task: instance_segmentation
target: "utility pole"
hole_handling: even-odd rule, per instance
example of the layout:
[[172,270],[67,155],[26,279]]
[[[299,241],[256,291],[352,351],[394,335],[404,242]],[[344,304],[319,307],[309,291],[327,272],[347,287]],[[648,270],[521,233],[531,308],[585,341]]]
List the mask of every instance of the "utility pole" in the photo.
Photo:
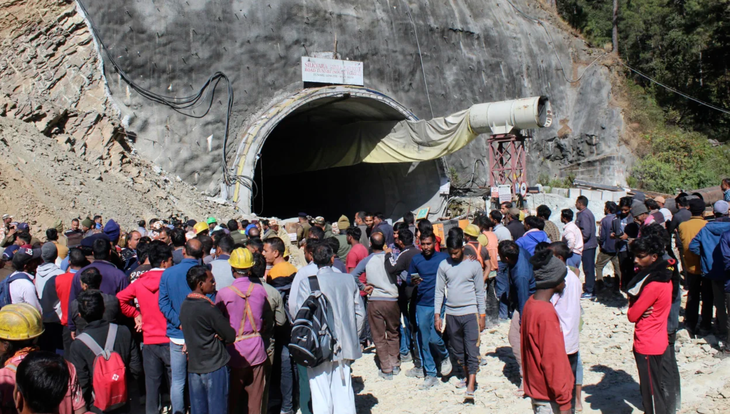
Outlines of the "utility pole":
[[619,54],[618,45],[618,18],[619,4],[619,0],[613,0],[613,13],[612,26],[613,24],[612,36],[613,52],[617,55]]

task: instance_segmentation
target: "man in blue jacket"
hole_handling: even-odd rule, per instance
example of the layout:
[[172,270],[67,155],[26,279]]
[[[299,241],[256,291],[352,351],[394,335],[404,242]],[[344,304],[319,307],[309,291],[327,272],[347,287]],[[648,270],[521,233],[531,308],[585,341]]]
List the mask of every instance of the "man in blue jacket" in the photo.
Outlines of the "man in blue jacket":
[[184,250],[184,258],[180,263],[165,270],[160,278],[159,297],[159,303],[160,309],[167,319],[167,335],[170,339],[171,389],[171,401],[174,414],[185,413],[186,409],[184,401],[184,391],[187,374],[187,357],[184,352],[185,346],[185,340],[181,329],[180,312],[181,305],[191,291],[187,283],[186,276],[189,269],[200,264],[204,254],[202,244],[198,239],[191,239],[186,244]]
[[526,231],[521,238],[517,239],[516,244],[528,251],[530,255],[534,255],[535,247],[542,242],[551,243],[550,239],[544,231],[545,221],[536,216],[527,216],[524,220],[524,227]]
[[725,263],[720,240],[724,233],[730,231],[730,222],[723,222],[713,221],[706,224],[689,244],[689,250],[694,253],[700,256],[703,276],[712,281],[713,303],[716,309],[716,330],[720,339],[727,342],[728,328],[728,318],[725,301],[725,282],[726,278]]
[[[535,293],[536,287],[532,265],[529,260],[530,256],[529,252],[512,241],[503,241],[499,243],[498,251],[501,261],[507,265],[508,281],[509,285],[507,289],[509,302],[509,307],[512,314],[512,319],[508,337],[514,355],[520,368],[520,376],[522,377],[521,345],[520,330],[521,316],[524,305],[530,296]],[[522,391],[522,381],[519,390]]]

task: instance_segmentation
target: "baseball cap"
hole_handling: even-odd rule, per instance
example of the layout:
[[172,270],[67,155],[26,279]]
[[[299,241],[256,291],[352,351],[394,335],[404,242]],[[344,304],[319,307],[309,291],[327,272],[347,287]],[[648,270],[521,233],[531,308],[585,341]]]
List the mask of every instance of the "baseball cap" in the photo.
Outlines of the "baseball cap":
[[5,249],[3,253],[3,259],[6,260],[12,260],[13,257],[15,253],[20,247],[21,246],[15,245],[11,245],[6,248]]
[[666,203],[666,201],[664,197],[663,196],[659,196],[654,198],[654,200],[658,203]]
[[307,214],[303,212],[299,212],[298,215],[298,217],[307,218],[308,216]]
[[723,215],[727,215],[728,213],[728,209],[730,206],[727,202],[723,200],[720,200],[714,203],[713,209],[714,213],[720,214]]
[[29,229],[29,225],[26,223],[19,223],[17,226],[17,230],[20,231],[28,231]]
[[194,227],[197,223],[196,221],[191,219],[192,220],[188,220],[186,224],[187,227]]

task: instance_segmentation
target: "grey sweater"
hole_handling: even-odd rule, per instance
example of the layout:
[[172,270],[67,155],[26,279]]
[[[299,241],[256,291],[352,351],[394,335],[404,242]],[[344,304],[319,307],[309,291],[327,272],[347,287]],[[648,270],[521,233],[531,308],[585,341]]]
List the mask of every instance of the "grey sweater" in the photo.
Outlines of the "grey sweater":
[[441,262],[438,268],[434,303],[437,310],[441,309],[447,289],[449,294],[446,300],[446,314],[457,316],[473,314],[486,314],[485,295],[482,267],[478,262],[467,258],[456,264],[449,258]]
[[370,255],[361,261],[351,274],[362,291],[364,286],[359,280],[359,276],[366,271],[367,284],[372,285],[374,289],[368,300],[397,301],[399,294],[395,276],[388,273],[385,267],[386,256],[384,252],[378,252]]

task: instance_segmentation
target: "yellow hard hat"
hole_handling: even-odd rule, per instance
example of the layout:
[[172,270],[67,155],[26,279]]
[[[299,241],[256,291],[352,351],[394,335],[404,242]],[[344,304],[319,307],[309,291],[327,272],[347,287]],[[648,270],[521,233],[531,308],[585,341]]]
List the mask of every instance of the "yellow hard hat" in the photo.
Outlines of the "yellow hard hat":
[[194,231],[196,235],[204,231],[209,230],[209,226],[207,223],[203,222],[197,222],[194,227]]
[[40,312],[30,304],[24,303],[6,305],[0,311],[0,339],[18,341],[31,339],[40,336],[44,331]]
[[468,235],[472,237],[478,237],[480,232],[478,226],[474,224],[468,224],[464,230],[464,234]]
[[238,248],[233,251],[228,261],[231,266],[236,269],[248,269],[254,266],[254,262],[253,255],[249,249],[245,248]]

